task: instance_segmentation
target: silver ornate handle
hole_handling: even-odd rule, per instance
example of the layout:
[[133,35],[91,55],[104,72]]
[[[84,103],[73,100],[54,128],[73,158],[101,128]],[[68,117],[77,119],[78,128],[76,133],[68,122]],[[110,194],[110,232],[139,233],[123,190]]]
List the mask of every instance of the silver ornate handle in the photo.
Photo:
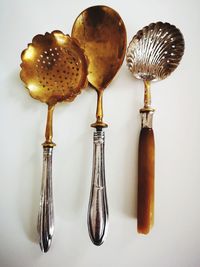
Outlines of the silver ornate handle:
[[93,168],[91,188],[89,204],[88,211],[88,229],[90,237],[92,241],[95,245],[101,245],[104,241],[106,236],[108,223],[108,210],[106,190],[105,174],[104,151],[104,132],[97,130],[94,134]]
[[53,199],[52,178],[52,159],[53,147],[43,147],[43,167],[42,182],[40,200],[40,205],[38,217],[38,227],[39,241],[42,252],[46,252],[49,250],[51,243],[54,230],[54,214]]

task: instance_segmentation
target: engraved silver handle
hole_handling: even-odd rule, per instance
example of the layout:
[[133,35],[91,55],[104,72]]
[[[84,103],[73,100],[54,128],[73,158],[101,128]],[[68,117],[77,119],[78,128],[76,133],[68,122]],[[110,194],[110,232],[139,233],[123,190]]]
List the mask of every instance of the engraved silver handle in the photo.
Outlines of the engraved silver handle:
[[46,252],[49,250],[51,243],[54,230],[54,214],[53,199],[52,178],[52,159],[53,147],[45,147],[44,145],[43,150],[43,167],[42,182],[40,200],[40,205],[38,217],[38,227],[39,241],[42,252]]
[[107,233],[108,219],[108,211],[107,198],[106,189],[105,174],[104,151],[104,132],[97,130],[94,134],[94,139],[93,147],[94,145],[93,156],[93,169],[90,196],[88,211],[88,229],[90,237],[92,241],[95,245],[101,245],[104,241]]

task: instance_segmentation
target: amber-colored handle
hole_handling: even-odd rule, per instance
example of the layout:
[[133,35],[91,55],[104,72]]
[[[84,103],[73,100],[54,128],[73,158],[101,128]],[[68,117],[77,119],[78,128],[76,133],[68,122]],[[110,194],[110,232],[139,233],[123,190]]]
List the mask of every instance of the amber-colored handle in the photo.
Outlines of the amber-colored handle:
[[145,127],[141,129],[139,140],[139,144],[138,167],[138,192],[137,215],[137,227],[138,233],[147,234],[150,230],[153,225],[154,217],[154,153],[155,155],[154,148],[154,134],[152,128]]

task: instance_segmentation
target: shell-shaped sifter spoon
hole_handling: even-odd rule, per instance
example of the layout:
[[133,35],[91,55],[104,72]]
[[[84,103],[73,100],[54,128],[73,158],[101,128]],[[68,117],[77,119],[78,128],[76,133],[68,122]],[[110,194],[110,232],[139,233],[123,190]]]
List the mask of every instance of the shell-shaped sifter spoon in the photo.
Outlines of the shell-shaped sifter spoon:
[[43,144],[43,168],[41,194],[40,205],[38,217],[38,225],[39,241],[42,252],[47,252],[51,244],[54,228],[54,213],[53,200],[52,177],[52,156],[53,148],[55,145],[52,140],[53,135],[52,122],[54,108],[57,102],[67,101],[73,101],[75,97],[79,94],[81,90],[87,83],[87,61],[82,50],[79,46],[76,40],[66,35],[59,31],[54,31],[51,33],[47,33],[44,35],[36,35],[26,49],[21,53],[21,60],[22,58],[20,77],[25,84],[31,97],[47,104],[48,108],[47,122],[46,126],[45,141]]
[[103,128],[107,127],[107,124],[103,120],[103,93],[105,89],[113,79],[121,66],[123,62],[126,50],[126,31],[125,26],[119,14],[111,8],[106,6],[94,6],[86,9],[78,16],[74,23],[72,30],[72,36],[76,38],[79,42],[89,60],[88,69],[88,80],[97,93],[97,99],[96,122],[91,125],[92,127],[96,128],[94,135],[94,146],[93,169],[91,189],[88,212],[88,227],[90,238],[95,245],[101,245],[105,239],[108,222],[108,210],[106,189],[105,176],[104,151],[104,146],[105,138]]
[[164,79],[174,71],[178,65],[184,53],[184,39],[179,29],[168,23],[157,22],[145,27],[134,36],[127,49],[127,64],[129,69],[137,79],[142,79],[144,83],[144,107],[140,110],[142,121],[141,130],[139,140],[138,171],[138,184],[137,219],[137,227],[139,233],[147,234],[150,230],[153,224],[154,218],[154,149],[154,135],[152,127],[152,121],[154,110],[151,106],[151,102],[150,85],[151,81],[158,81]]

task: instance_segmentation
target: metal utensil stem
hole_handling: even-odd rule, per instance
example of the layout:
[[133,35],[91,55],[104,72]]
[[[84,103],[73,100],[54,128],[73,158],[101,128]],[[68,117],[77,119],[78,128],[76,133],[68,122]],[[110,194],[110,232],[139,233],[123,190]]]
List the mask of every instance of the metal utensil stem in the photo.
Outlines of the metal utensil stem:
[[144,80],[144,108],[148,109],[151,108],[151,94],[150,85],[150,81]]

